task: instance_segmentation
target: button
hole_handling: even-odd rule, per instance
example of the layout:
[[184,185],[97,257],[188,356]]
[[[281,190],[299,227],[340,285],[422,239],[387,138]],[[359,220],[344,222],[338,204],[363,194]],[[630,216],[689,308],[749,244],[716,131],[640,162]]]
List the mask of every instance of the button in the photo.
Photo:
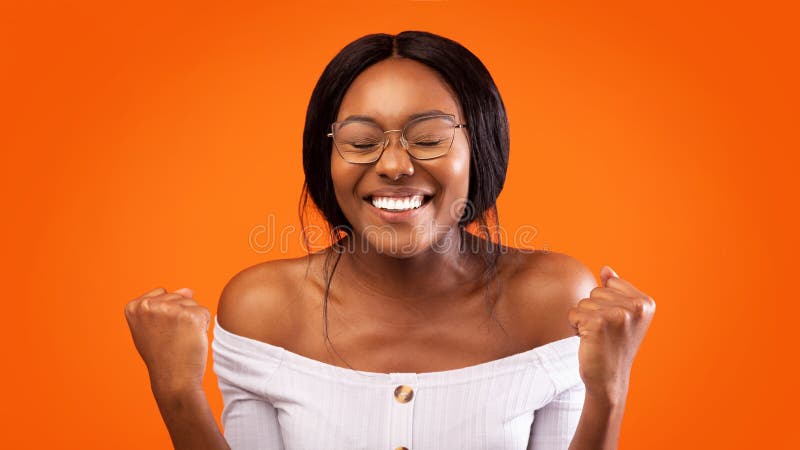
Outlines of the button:
[[394,395],[397,401],[401,403],[406,403],[412,400],[413,396],[413,391],[411,387],[404,385],[400,385],[395,388]]
[[408,448],[403,446],[404,447],[397,447],[393,450],[409,450]]

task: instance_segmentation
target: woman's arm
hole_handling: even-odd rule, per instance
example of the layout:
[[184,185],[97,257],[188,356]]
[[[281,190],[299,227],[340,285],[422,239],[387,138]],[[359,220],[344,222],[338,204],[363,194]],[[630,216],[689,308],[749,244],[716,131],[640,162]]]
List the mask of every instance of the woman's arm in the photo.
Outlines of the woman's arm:
[[192,299],[193,294],[190,289],[184,288],[168,294],[164,288],[157,288],[125,304],[125,313],[135,345],[148,369],[151,388],[176,450],[231,450],[226,441],[220,433],[203,391],[202,384],[207,361],[208,347],[207,331],[210,320],[210,312]]
[[586,397],[583,411],[569,450],[616,450],[629,384],[631,367],[639,346],[653,318],[656,306],[654,300],[627,281],[622,279],[608,266],[602,266],[600,273],[602,287],[593,288],[588,298],[581,299],[569,312],[569,320],[581,338],[578,352],[581,377],[586,387]]
[[175,450],[230,450],[229,446],[218,427],[203,390],[197,389],[178,391],[163,389],[153,386],[153,392],[163,419],[168,429]]
[[589,391],[586,392],[582,412],[575,433],[569,446],[569,450],[617,450],[618,442],[627,394],[627,388],[615,400],[603,395],[596,395]]

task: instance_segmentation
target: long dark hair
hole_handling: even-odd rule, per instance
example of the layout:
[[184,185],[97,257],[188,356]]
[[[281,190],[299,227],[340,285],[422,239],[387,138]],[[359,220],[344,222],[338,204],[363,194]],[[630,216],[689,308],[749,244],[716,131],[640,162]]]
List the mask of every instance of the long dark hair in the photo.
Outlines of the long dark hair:
[[490,285],[495,278],[498,258],[502,248],[498,234],[492,233],[499,223],[495,204],[504,184],[507,169],[509,149],[509,126],[504,105],[495,83],[485,66],[474,54],[457,42],[431,33],[419,31],[405,31],[395,35],[379,33],[363,36],[344,47],[327,65],[314,88],[308,106],[303,137],[303,165],[305,176],[299,208],[300,219],[306,246],[310,250],[305,221],[309,197],[330,227],[333,241],[324,263],[323,274],[325,281],[324,310],[325,335],[327,342],[327,303],[332,277],[341,256],[338,243],[342,234],[347,235],[352,232],[352,227],[339,206],[335,196],[330,165],[331,142],[326,136],[330,126],[336,119],[344,95],[355,78],[368,67],[389,57],[402,57],[415,60],[437,71],[454,91],[463,111],[470,148],[470,170],[467,203],[458,223],[463,243],[467,227],[472,226],[487,244],[486,251],[480,252],[486,263],[485,273],[487,304],[492,312]]

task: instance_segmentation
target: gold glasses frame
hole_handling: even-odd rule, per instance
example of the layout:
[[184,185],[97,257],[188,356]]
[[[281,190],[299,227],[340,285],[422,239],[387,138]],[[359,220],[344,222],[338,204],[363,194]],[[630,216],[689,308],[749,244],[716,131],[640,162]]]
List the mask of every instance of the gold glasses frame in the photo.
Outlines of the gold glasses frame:
[[[362,120],[355,120],[334,122],[330,126],[330,131],[326,136],[332,138],[338,154],[346,161],[355,164],[371,164],[380,159],[383,153],[388,146],[389,141],[389,137],[388,133],[397,132],[401,132],[400,139],[401,145],[406,152],[412,159],[423,160],[428,160],[441,157],[449,153],[450,149],[455,139],[455,129],[460,128],[467,128],[467,123],[457,123],[454,114],[433,114],[415,118],[407,122],[402,129],[388,130],[383,130],[376,124],[372,125],[384,132],[384,139],[380,151],[376,153],[375,158],[367,161],[352,161],[345,156],[339,148],[334,135],[334,128],[338,125],[350,122],[365,122]],[[453,129],[453,134],[448,149],[441,154],[435,156],[424,158],[417,157],[411,153],[408,142],[405,138],[405,133],[408,127],[418,122],[437,117],[448,117],[454,122]]]

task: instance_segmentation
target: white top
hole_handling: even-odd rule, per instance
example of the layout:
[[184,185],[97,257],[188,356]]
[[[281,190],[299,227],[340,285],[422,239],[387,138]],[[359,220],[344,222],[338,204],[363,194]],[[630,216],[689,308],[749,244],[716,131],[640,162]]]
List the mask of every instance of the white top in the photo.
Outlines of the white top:
[[497,360],[452,370],[422,373],[382,373],[357,371],[321,362],[289,351],[281,347],[231,333],[220,326],[216,316],[212,344],[213,362],[224,404],[221,419],[225,437],[232,450],[312,449],[316,450],[393,449],[428,450],[435,449],[558,450],[567,449],[577,427],[585,396],[585,387],[579,375],[577,353],[580,336],[572,336]]

